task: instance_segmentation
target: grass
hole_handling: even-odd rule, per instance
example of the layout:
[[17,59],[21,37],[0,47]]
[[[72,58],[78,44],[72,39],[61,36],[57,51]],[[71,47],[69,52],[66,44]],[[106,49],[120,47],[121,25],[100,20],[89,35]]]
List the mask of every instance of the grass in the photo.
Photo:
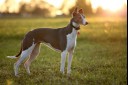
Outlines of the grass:
[[42,45],[41,47],[41,51],[39,55],[36,59],[31,65],[31,71],[32,75],[28,76],[23,66],[23,64],[21,65],[19,70],[20,74],[20,77],[18,78],[14,76],[13,68],[13,64],[17,61],[14,59],[9,59],[5,57],[9,55],[14,55],[19,51],[20,47],[20,43],[26,33],[27,32],[33,29],[40,27],[55,27],[53,28],[66,26],[69,21],[70,18],[1,18],[0,21],[0,85],[126,85],[127,83],[127,23],[125,18],[113,18],[93,17],[88,17],[87,20],[91,23],[87,26],[81,26],[80,35],[78,35],[77,43],[72,64],[72,73],[70,77],[65,76],[67,74],[63,75],[59,72],[60,62],[60,53],[58,53]]

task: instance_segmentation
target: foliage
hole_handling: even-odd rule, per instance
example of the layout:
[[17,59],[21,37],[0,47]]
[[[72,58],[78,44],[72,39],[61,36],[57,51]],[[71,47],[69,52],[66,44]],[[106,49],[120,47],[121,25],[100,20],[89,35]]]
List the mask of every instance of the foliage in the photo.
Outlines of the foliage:
[[75,8],[75,7],[82,8],[84,11],[84,15],[86,12],[86,16],[87,15],[93,14],[92,9],[91,3],[89,3],[87,4],[86,0],[76,0],[76,3],[74,7],[73,7],[69,10],[71,15],[71,13],[72,13]]

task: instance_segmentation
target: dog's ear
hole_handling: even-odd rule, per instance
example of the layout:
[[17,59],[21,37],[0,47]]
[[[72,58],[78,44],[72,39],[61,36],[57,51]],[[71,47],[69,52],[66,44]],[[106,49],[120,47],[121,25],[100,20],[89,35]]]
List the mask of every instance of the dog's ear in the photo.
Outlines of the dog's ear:
[[81,14],[83,14],[83,9],[79,9],[81,10],[77,11]]
[[75,16],[77,13],[78,8],[76,7],[73,12],[73,16]]

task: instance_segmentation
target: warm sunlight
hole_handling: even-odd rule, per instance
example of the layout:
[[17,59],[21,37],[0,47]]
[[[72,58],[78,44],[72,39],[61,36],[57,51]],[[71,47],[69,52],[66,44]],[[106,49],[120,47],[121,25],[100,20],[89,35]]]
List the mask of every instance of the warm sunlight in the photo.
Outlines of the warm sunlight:
[[94,11],[99,7],[100,7],[105,10],[108,10],[112,12],[115,12],[121,9],[124,5],[125,4],[127,4],[127,0],[90,0],[90,1],[92,5],[92,9],[93,7]]
[[54,6],[57,8],[60,8],[64,0],[43,0]]
[[[35,6],[35,8],[37,7],[39,9],[46,9],[50,11],[51,13],[51,14],[55,15],[59,15],[64,14],[68,15],[70,12],[69,10],[74,6],[78,4],[76,2],[77,0],[0,0],[0,13],[19,13],[21,8],[24,6],[22,5],[28,5],[28,7],[31,7],[27,9],[28,8],[25,8],[27,12],[29,9],[29,12],[32,8],[33,11]],[[98,7],[102,7],[100,8],[103,9],[103,10],[108,12],[109,11],[111,13],[116,13],[118,12],[119,14],[119,11],[125,9],[123,8],[124,6],[126,11],[127,1],[128,0],[82,0],[87,2],[85,2],[86,4],[86,6],[89,2],[91,4],[93,12],[96,13]],[[85,4],[81,6],[83,6],[83,9]],[[78,0],[79,1],[81,0]]]

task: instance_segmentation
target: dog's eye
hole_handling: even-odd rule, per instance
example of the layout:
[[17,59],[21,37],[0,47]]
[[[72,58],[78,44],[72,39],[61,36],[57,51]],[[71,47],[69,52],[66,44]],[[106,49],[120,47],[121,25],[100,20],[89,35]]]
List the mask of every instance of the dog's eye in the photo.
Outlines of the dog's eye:
[[85,18],[84,14],[83,17]]

